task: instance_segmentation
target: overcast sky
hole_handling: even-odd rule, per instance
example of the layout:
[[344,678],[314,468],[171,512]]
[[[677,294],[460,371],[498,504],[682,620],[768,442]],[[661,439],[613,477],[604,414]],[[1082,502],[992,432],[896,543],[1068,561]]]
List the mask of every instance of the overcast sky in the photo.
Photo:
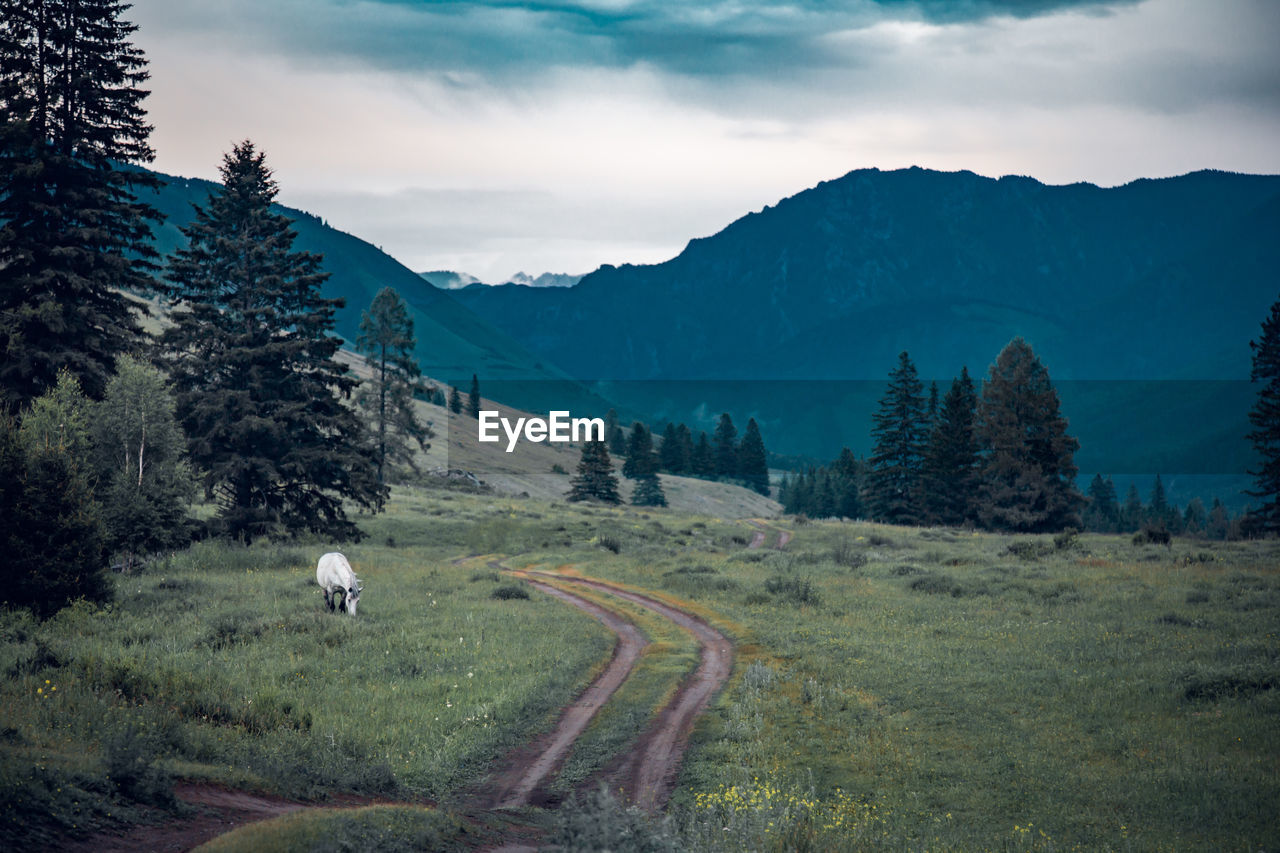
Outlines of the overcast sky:
[[126,16],[141,26],[134,40],[150,59],[156,169],[215,179],[222,153],[245,137],[264,150],[281,186],[281,198],[382,247],[414,270],[453,268],[495,282],[518,271],[583,273],[603,263],[651,263],[675,256],[689,239],[716,232],[741,215],[856,168],[920,166],[990,175],[1025,174],[1053,184],[1086,181],[1107,185],[1207,168],[1278,174],[1280,164],[1280,3],[1275,0],[824,0],[546,0],[530,4],[496,0],[138,0]]

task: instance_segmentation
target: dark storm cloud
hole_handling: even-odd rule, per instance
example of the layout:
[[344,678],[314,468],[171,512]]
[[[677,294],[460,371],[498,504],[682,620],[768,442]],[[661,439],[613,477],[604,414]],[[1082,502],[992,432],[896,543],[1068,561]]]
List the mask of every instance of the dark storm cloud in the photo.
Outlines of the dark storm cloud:
[[202,32],[217,40],[264,42],[295,57],[332,61],[335,56],[383,70],[457,72],[510,82],[510,78],[558,67],[621,68],[644,66],[685,76],[766,75],[857,64],[857,58],[832,50],[823,40],[831,33],[862,29],[887,20],[970,23],[998,16],[1025,18],[1068,10],[1100,13],[1141,0],[871,0],[768,2],[757,0],[690,2],[679,0],[514,3],[501,0],[275,0],[270,4],[241,0],[187,5],[166,0],[145,14],[171,26]]

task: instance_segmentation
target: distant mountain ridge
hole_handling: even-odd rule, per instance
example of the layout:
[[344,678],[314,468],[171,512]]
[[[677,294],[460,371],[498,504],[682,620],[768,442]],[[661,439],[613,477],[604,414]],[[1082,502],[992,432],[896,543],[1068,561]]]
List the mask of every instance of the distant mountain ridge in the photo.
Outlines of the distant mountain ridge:
[[1083,444],[1078,460],[1084,472],[1242,475],[1252,463],[1246,441],[1251,341],[1280,292],[1280,177],[1205,171],[1105,188],[1083,183],[1054,187],[1026,177],[986,178],[973,172],[857,170],[738,219],[713,236],[691,241],[678,256],[660,265],[601,267],[572,288],[472,287],[455,292],[456,298],[528,348],[585,380],[597,380],[601,394],[651,416],[709,429],[720,410],[756,417],[772,450],[829,459],[844,445],[868,452],[870,413],[901,350],[909,351],[923,378],[945,384],[965,366],[980,380],[1004,345],[1019,334],[1028,340],[1063,390],[1065,410]]
[[[572,274],[554,273],[543,273],[534,277],[522,271],[500,283],[529,287],[573,287],[585,276]],[[447,290],[457,290],[472,286],[491,286],[469,273],[443,270],[441,271],[425,271],[417,274],[437,288]]]
[[1053,187],[1025,177],[991,178],[913,168],[895,171],[857,170],[739,219],[714,236],[691,241],[680,255],[660,265],[601,267],[571,289],[469,288],[456,292],[459,301],[536,352],[589,379],[735,378],[821,379],[883,377],[903,348],[911,352],[924,376],[951,376],[965,363],[978,373],[1016,333],[1031,341],[1057,378],[1214,378],[1247,376],[1248,342],[1277,293],[1275,272],[1280,262],[1280,177],[1206,171],[1104,189],[1087,183]]

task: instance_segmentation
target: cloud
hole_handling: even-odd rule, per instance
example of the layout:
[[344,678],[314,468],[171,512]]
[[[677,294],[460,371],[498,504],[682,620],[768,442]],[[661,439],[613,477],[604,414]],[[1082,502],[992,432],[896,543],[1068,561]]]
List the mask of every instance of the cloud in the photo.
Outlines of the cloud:
[[353,3],[342,0],[226,0],[216,3],[150,0],[139,8],[149,24],[290,54],[300,61],[345,61],[387,71],[415,73],[470,73],[507,83],[529,74],[565,66],[610,69],[650,66],[667,73],[692,76],[757,75],[857,64],[857,58],[824,49],[824,37],[833,32],[861,30],[885,21],[922,21],[937,24],[971,23],[1001,16],[1024,18],[1075,10],[1102,13],[1140,0],[811,0],[783,3],[756,0],[636,0],[632,2],[506,2],[502,0],[359,0]]

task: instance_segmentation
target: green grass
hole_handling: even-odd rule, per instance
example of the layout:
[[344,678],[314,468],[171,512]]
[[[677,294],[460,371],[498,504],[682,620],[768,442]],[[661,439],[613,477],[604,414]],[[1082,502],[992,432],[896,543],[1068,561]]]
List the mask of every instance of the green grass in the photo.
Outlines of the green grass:
[[289,853],[300,850],[376,850],[388,853],[431,850],[442,853],[470,849],[476,838],[470,837],[466,826],[456,818],[431,808],[406,806],[376,805],[349,809],[311,809],[244,826],[216,838],[197,848],[200,853]]
[[[1280,836],[1280,542],[1136,546],[1123,536],[1019,537],[845,523],[803,523],[784,551],[745,548],[755,531],[745,523],[659,510],[589,506],[438,491],[397,490],[388,514],[364,521],[370,538],[346,551],[367,585],[356,620],[324,614],[312,571],[324,544],[238,548],[205,544],[119,583],[111,608],[75,607],[42,625],[17,612],[0,618],[0,846],[34,846],[91,827],[145,819],[173,774],[313,798],[341,790],[452,802],[510,748],[541,730],[607,658],[612,636],[593,619],[546,597],[494,598],[507,580],[482,555],[504,555],[509,565],[562,566],[662,593],[711,619],[740,644],[733,680],[694,733],[665,833],[679,832],[678,849],[1241,850],[1275,846]],[[581,742],[565,781],[586,775],[631,736],[678,677],[677,655],[647,660]]]
[[[1280,640],[1280,542],[1140,548],[1119,537],[1083,537],[1056,545],[1052,537],[1012,537],[833,523],[802,526],[786,552],[736,551],[698,556],[700,571],[679,573],[684,557],[600,561],[597,570],[617,579],[671,591],[712,609],[759,647],[773,674],[766,685],[732,687],[702,729],[686,761],[678,804],[697,821],[755,796],[761,814],[819,841],[818,846],[1025,849],[1246,849],[1273,844],[1280,833],[1274,802],[1280,801]],[[821,830],[845,804],[868,806],[854,844],[847,830]],[[742,844],[787,849],[801,842],[762,834],[762,823],[741,819]],[[817,604],[793,593],[807,585]]]

